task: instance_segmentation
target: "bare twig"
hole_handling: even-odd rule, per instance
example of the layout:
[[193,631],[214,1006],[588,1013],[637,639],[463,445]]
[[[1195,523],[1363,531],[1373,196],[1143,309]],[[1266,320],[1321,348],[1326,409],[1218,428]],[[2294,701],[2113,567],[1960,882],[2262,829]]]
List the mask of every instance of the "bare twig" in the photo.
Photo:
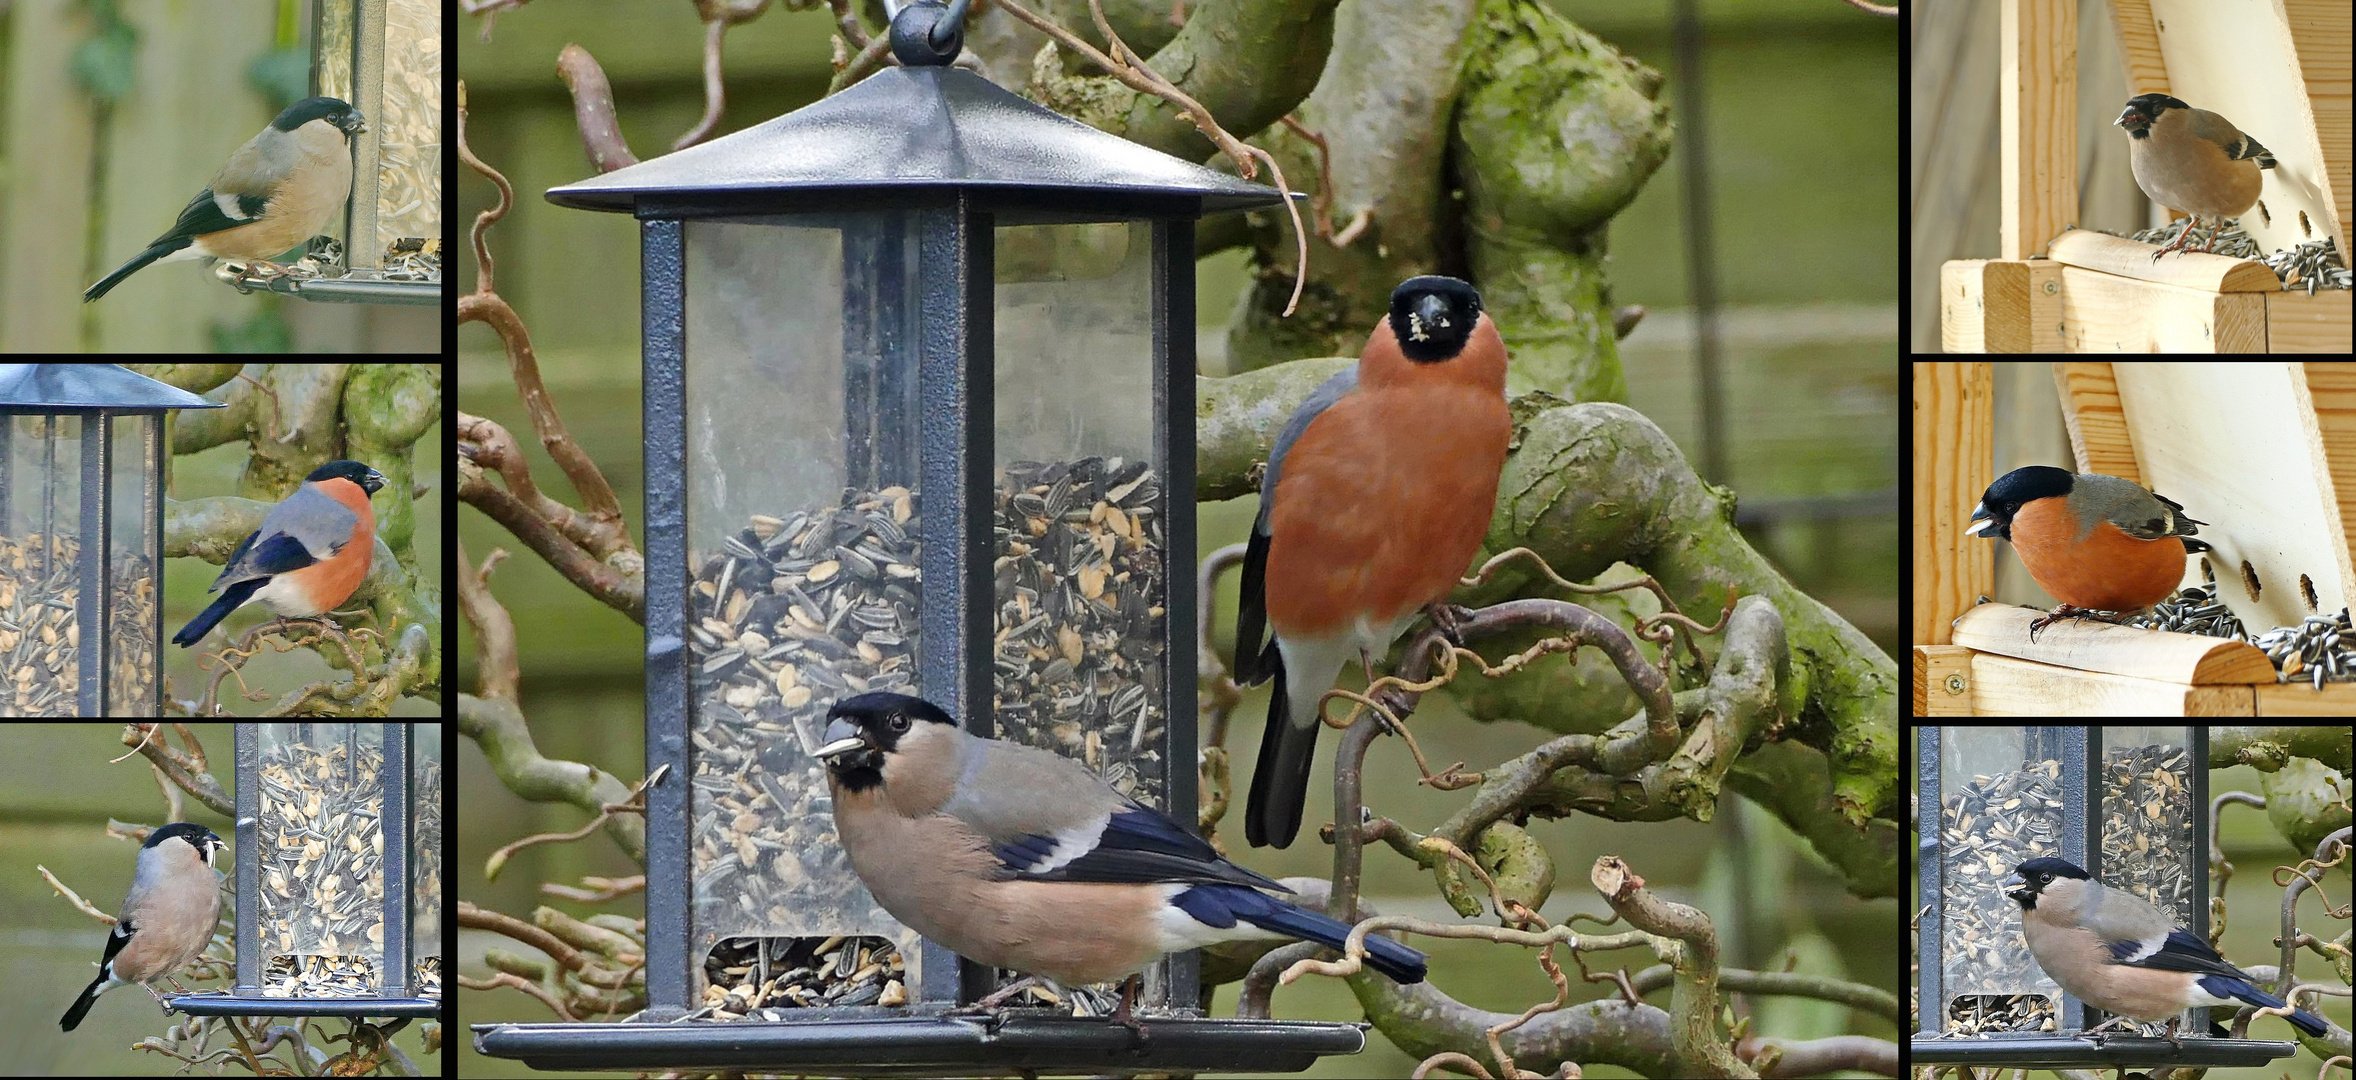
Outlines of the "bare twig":
[[610,84],[593,55],[577,44],[568,44],[560,51],[558,71],[573,95],[577,126],[581,133],[584,146],[599,174],[639,163],[620,132]]
[[1350,223],[1331,236],[1331,243],[1337,248],[1346,248],[1359,236],[1363,233],[1371,221],[1372,207],[1361,207],[1353,217]]
[[673,152],[702,142],[718,124],[725,108],[726,95],[722,62],[724,42],[728,21],[708,17],[702,55],[702,69],[705,105],[703,114],[692,128],[680,135],[671,145]]
[[1254,159],[1266,164],[1274,177],[1292,221],[1297,243],[1296,284],[1283,314],[1288,316],[1295,310],[1302,293],[1307,260],[1307,234],[1280,165],[1264,151],[1238,140],[1221,126],[1205,106],[1152,69],[1113,32],[1103,14],[1099,0],[1090,0],[1092,17],[1113,51],[1111,56],[1065,28],[1009,0],[996,0],[997,6],[1015,18],[1050,36],[1061,46],[1072,49],[1132,89],[1163,99],[1183,111],[1205,137],[1209,139],[1234,162],[1241,177],[1251,180],[1257,173]]
[[869,45],[869,38],[854,9],[851,0],[829,0],[839,31],[852,47],[863,49]]
[[[1240,543],[1224,546],[1206,557],[1198,570],[1197,613],[1198,681],[1203,687],[1203,697],[1198,709],[1198,727],[1206,733],[1204,744],[1210,747],[1223,747],[1227,724],[1242,696],[1242,688],[1236,683],[1214,645],[1214,628],[1217,617],[1216,586],[1219,575],[1243,562],[1248,545]],[[1258,643],[1239,643],[1237,649],[1256,648]]]
[[[1330,145],[1324,135],[1309,128],[1291,115],[1280,117],[1280,123],[1316,148],[1318,156],[1319,190],[1312,200],[1313,217],[1318,235],[1331,239],[1335,236],[1331,214],[1334,185],[1331,169]],[[1337,242],[1336,247],[1346,246]]]
[[835,75],[828,89],[829,95],[836,93],[864,79],[889,63],[890,43],[888,35],[878,35],[866,43],[860,52],[847,61]]

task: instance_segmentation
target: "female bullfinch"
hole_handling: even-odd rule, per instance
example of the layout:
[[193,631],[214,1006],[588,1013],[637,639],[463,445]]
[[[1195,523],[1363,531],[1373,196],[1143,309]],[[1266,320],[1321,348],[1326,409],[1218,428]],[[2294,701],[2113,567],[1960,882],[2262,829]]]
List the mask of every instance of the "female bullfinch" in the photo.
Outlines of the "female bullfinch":
[[85,290],[85,303],[100,298],[133,273],[153,263],[200,258],[265,260],[293,249],[326,227],[349,199],[354,169],[347,137],[367,131],[361,112],[342,100],[319,95],[290,104],[264,129],[236,151],[182,211],[173,227],[137,255]]
[[2054,612],[2031,623],[2031,636],[2056,619],[2084,616],[2089,610],[2118,613],[2138,611],[2168,597],[2184,579],[2186,552],[2212,550],[2204,541],[2180,539],[2197,533],[2198,520],[2185,516],[2181,505],[2122,478],[2093,474],[2075,474],[2048,465],[2015,469],[1989,486],[1967,532],[2010,540],[2033,579],[2061,603]]
[[[2277,161],[2265,147],[2221,116],[2165,94],[2149,93],[2132,98],[2114,123],[2130,135],[2131,169],[2141,189],[2154,201],[2190,215],[2175,238],[2152,254],[2154,262],[2169,251],[2181,251],[2196,220],[2214,225],[2223,219],[2239,217],[2255,206],[2262,191],[2262,170],[2277,168]],[[2215,243],[2212,231],[2203,250]]]
[[185,822],[166,825],[152,832],[136,858],[134,878],[108,940],[98,976],[75,1000],[59,1023],[65,1032],[76,1029],[100,995],[116,986],[139,983],[161,1002],[162,995],[146,984],[172,976],[198,958],[212,939],[222,904],[214,859],[225,844],[214,832],[200,825]]
[[253,600],[280,617],[316,617],[348,600],[370,569],[375,538],[373,510],[368,498],[386,484],[385,477],[362,463],[340,459],[317,467],[294,493],[268,513],[259,529],[242,540],[209,590],[223,593],[171,639],[185,649],[196,642],[235,609]]
[[[968,734],[942,709],[917,697],[873,691],[835,703],[818,756],[829,772],[834,820],[849,862],[881,907],[903,923],[970,960],[1069,983],[1090,984],[1125,978],[1167,953],[1231,941],[1306,939],[1340,950],[1351,926],[1268,895],[1289,889],[1230,861],[1173,818],[1122,795],[1077,761],[1043,750]],[[1419,982],[1426,976],[1425,954],[1387,938],[1367,936],[1364,964],[1400,983]]]
[[[2168,1021],[2171,1042],[2181,1013],[2189,1007],[2242,1004],[2281,1009],[2287,1003],[2257,988],[2250,976],[2227,962],[2201,938],[2178,927],[2170,917],[2151,904],[2124,891],[2105,887],[2073,863],[2049,856],[2021,863],[2006,884],[2016,886],[2005,894],[2020,904],[2026,944],[2040,966],[2061,988],[2087,1004],[2118,1015],[2081,1034],[2091,1034],[2125,1018],[2148,1022]],[[2285,1019],[2309,1035],[2323,1036],[2330,1028],[2320,1015],[2295,1009]]]
[[1260,510],[1247,545],[1237,626],[1236,679],[1247,686],[1274,677],[1275,684],[1246,809],[1246,836],[1253,846],[1287,847],[1299,830],[1320,723],[1317,705],[1349,659],[1383,654],[1424,608],[1443,602],[1464,575],[1487,532],[1513,427],[1504,396],[1507,348],[1474,287],[1456,278],[1423,275],[1400,284],[1355,367],[1337,374],[1315,390],[1294,413],[1274,444],[1263,478]]

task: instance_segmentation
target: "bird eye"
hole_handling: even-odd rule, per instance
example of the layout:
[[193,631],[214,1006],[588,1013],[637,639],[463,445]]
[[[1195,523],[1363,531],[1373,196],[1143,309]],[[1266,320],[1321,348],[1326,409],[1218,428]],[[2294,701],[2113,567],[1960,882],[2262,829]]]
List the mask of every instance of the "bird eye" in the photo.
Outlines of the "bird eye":
[[910,722],[906,714],[894,714],[887,720],[887,726],[893,734],[905,734],[909,728]]

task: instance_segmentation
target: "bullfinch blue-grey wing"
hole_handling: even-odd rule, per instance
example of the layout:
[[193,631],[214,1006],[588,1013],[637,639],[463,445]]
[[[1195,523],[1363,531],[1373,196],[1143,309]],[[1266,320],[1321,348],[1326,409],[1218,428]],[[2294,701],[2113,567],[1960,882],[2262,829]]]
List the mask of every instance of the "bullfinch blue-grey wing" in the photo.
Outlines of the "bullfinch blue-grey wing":
[[194,644],[237,607],[253,601],[280,617],[315,617],[333,609],[350,598],[370,569],[375,538],[373,508],[368,498],[387,482],[376,470],[355,461],[333,461],[317,467],[296,491],[267,514],[261,526],[238,545],[209,590],[223,593],[171,639],[184,648]]

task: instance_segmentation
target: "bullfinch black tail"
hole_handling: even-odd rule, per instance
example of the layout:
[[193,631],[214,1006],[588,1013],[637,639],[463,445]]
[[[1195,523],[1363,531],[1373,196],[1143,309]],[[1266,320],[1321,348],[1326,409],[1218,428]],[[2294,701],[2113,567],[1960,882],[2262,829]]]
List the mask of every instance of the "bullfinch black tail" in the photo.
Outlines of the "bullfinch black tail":
[[101,298],[129,276],[163,258],[190,246],[193,241],[191,237],[172,237],[156,242],[136,256],[89,287],[85,292],[84,299],[86,303]]
[[170,639],[173,644],[186,648],[200,640],[213,628],[267,583],[267,579],[254,579],[231,584],[209,605]]
[[1249,540],[1241,573],[1234,659],[1234,679],[1241,686],[1251,686],[1266,679],[1273,672],[1268,661],[1274,652],[1274,642],[1266,641],[1265,598],[1266,566],[1270,543],[1270,536],[1255,528]]
[[[1240,885],[1208,884],[1188,888],[1170,902],[1204,925],[1225,929],[1241,921],[1268,932],[1311,941],[1342,952],[1352,927],[1320,912],[1294,905]],[[1427,973],[1427,955],[1387,937],[1370,934],[1364,938],[1365,964],[1400,984],[1423,982]]]
[[[2267,1008],[2286,1008],[2284,1001],[2238,978],[2205,975],[2195,979],[2201,990],[2217,998],[2232,999]],[[2329,1030],[2329,1026],[2321,1017],[2301,1009],[2292,1011],[2283,1018],[2310,1036],[2324,1036]]]
[[1235,681],[1244,687],[1273,679],[1270,709],[1246,806],[1245,829],[1248,842],[1254,847],[1287,847],[1296,837],[1302,816],[1316,741],[1315,728],[1296,733],[1291,722],[1286,670],[1278,643],[1266,634],[1265,587],[1270,535],[1255,528],[1249,541],[1242,570],[1235,647]]
[[1247,841],[1253,846],[1287,847],[1295,838],[1301,825],[1318,736],[1316,718],[1304,727],[1291,716],[1287,677],[1280,656],[1272,659],[1273,684],[1268,717],[1247,801],[1245,822]]
[[103,970],[73,1003],[60,1022],[61,1030],[69,1032],[75,1030],[101,995],[111,977]]

